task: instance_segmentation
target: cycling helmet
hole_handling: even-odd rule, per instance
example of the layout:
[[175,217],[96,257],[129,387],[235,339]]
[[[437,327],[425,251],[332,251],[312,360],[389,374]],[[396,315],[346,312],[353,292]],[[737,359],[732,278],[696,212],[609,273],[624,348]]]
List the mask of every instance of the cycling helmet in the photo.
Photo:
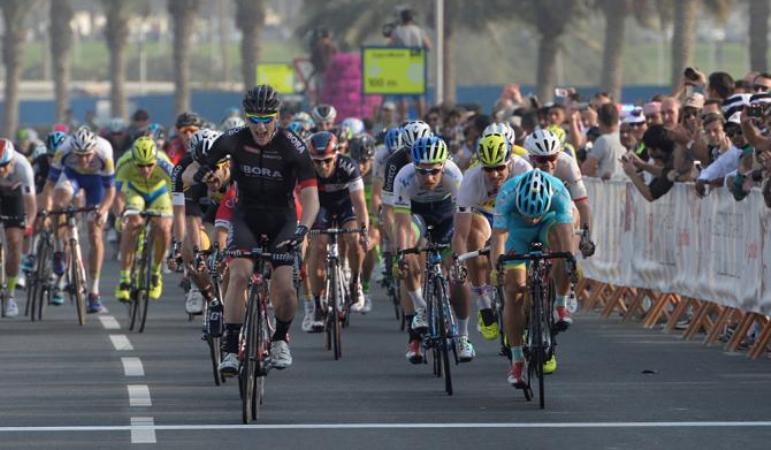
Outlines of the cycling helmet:
[[155,141],[146,135],[135,140],[131,150],[134,162],[141,165],[146,165],[156,163],[158,153]]
[[478,149],[478,157],[480,162],[483,166],[492,167],[499,166],[508,162],[511,154],[511,148],[507,138],[502,134],[496,133],[484,136],[479,140]]
[[175,126],[177,129],[192,126],[197,127],[201,127],[203,121],[200,116],[196,113],[192,112],[184,112],[177,116]]
[[341,128],[349,130],[351,135],[357,135],[365,132],[365,127],[363,122],[361,119],[354,117],[349,117],[342,121],[340,126]]
[[384,144],[389,153],[392,153],[400,149],[404,146],[403,135],[403,130],[399,127],[395,127],[387,130],[385,134],[384,140]]
[[337,146],[338,140],[334,133],[327,131],[320,131],[322,132],[317,132],[312,135],[309,140],[309,150],[312,158],[321,158],[336,154],[337,152]]
[[525,216],[531,218],[537,218],[543,216],[548,210],[550,206],[553,192],[553,188],[552,184],[542,171],[538,169],[534,169],[522,175],[515,188],[515,206],[520,213]]
[[209,129],[201,129],[194,133],[189,142],[187,151],[188,150],[194,160],[200,163],[206,158],[213,144],[222,134],[220,131]]
[[546,129],[556,136],[558,139],[561,145],[565,145],[567,139],[567,135],[564,129],[558,125],[551,125],[546,128]]
[[4,138],[0,138],[0,166],[4,166],[10,163],[13,158],[15,153],[14,146],[11,140]]
[[314,121],[310,114],[303,111],[299,111],[293,116],[292,120],[302,123],[308,130],[312,129],[315,125]]
[[224,131],[235,128],[239,128],[245,126],[245,120],[239,116],[232,116],[225,119],[222,123],[220,127],[221,130]]
[[375,139],[371,136],[365,133],[361,133],[354,137],[351,142],[349,151],[351,156],[355,161],[359,162],[371,160],[373,158],[375,149]]
[[110,133],[115,134],[121,133],[126,129],[126,124],[124,120],[120,117],[114,117],[109,120],[107,127]]
[[482,138],[483,137],[493,134],[500,134],[504,136],[511,147],[515,146],[516,135],[513,128],[507,123],[492,123],[485,128],[482,134]]
[[402,125],[402,137],[403,145],[412,148],[414,143],[420,138],[433,136],[430,126],[426,123],[422,121],[410,121]]
[[85,154],[93,152],[96,148],[97,144],[97,136],[85,125],[77,129],[73,136],[73,140],[72,151],[77,154]]
[[428,137],[422,137],[416,140],[411,149],[413,163],[416,165],[421,163],[432,164],[444,163],[448,158],[448,151],[446,143],[441,138],[433,136]]
[[155,141],[162,140],[166,140],[166,132],[165,127],[158,123],[150,123],[147,128],[145,135],[152,137]]
[[261,84],[253,87],[246,93],[242,103],[244,111],[249,114],[255,114],[268,115],[278,113],[281,106],[281,100],[276,90],[268,84]]
[[560,140],[555,134],[548,130],[538,129],[528,136],[525,143],[525,147],[528,152],[533,155],[544,156],[554,155],[560,152],[561,146]]
[[47,136],[46,143],[46,149],[49,154],[54,154],[66,139],[68,134],[60,131],[54,131]]
[[337,112],[334,106],[326,104],[320,104],[313,108],[311,115],[313,119],[316,123],[322,122],[329,123],[334,123],[337,115]]

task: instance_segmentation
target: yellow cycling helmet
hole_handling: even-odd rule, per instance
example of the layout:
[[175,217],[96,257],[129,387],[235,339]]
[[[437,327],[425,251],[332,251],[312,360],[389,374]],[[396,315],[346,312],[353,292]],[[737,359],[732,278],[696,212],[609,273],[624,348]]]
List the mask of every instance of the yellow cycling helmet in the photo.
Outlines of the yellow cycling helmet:
[[135,162],[140,165],[148,165],[156,162],[158,152],[156,144],[152,137],[144,136],[135,140],[131,150],[132,152],[132,157]]
[[510,157],[511,151],[509,143],[506,137],[500,133],[495,133],[484,136],[479,140],[478,149],[478,155],[480,163],[484,166],[491,167],[499,166],[508,162]]

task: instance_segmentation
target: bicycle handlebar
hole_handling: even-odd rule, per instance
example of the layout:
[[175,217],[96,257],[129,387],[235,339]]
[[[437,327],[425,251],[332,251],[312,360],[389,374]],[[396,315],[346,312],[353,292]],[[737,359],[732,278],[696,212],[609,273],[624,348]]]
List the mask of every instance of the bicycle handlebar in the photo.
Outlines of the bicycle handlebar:
[[261,259],[286,262],[294,262],[295,256],[295,252],[285,253],[277,253],[265,252],[262,248],[256,247],[248,250],[229,250],[221,251],[220,253],[223,257],[242,258]]
[[451,248],[450,244],[430,244],[424,247],[415,247],[397,251],[398,255],[415,254],[426,253],[444,250]]
[[330,228],[326,229],[313,229],[308,232],[309,235],[338,235],[354,233],[363,233],[368,230],[365,228],[355,228],[351,229],[339,228]]
[[490,253],[490,248],[489,246],[474,251],[461,254],[457,256],[456,261],[461,262],[481,256],[488,256]]
[[40,210],[40,214],[44,216],[47,215],[73,215],[78,213],[89,212],[99,209],[95,206],[87,206],[89,207],[73,208],[69,208],[47,211],[49,212],[41,211]]
[[575,264],[575,258],[573,254],[569,252],[550,252],[536,251],[520,255],[501,255],[499,258],[499,263],[509,261],[535,261],[551,259],[564,259]]

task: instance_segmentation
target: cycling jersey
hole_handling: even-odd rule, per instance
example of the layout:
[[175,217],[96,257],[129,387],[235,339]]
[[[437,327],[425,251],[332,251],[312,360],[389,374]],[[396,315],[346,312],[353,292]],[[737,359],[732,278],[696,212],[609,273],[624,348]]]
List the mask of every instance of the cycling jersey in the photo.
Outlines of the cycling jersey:
[[384,182],[385,178],[385,173],[386,167],[388,160],[393,153],[384,145],[379,145],[374,154],[372,171],[374,175],[374,179]]
[[109,142],[103,138],[96,137],[97,143],[94,156],[91,160],[87,167],[81,167],[79,163],[78,158],[72,149],[74,144],[74,139],[70,136],[59,148],[54,155],[49,173],[48,179],[55,183],[60,181],[62,174],[69,178],[82,178],[83,176],[100,177],[103,185],[107,187],[114,185],[115,171],[115,164],[113,158],[113,150]]
[[[495,200],[498,190],[491,186],[482,166],[475,166],[467,171],[464,175],[458,194],[457,207],[457,212],[474,212],[479,213],[486,217],[492,224],[492,220],[494,212]],[[509,179],[533,169],[526,159],[515,157],[509,161]]]
[[575,159],[565,152],[560,152],[555,169],[554,176],[563,182],[570,194],[573,201],[578,201],[588,199],[588,192],[582,179],[582,175]]
[[10,195],[15,192],[25,195],[35,195],[34,173],[32,167],[26,157],[19,152],[15,152],[12,159],[10,171],[6,177],[0,179],[0,191],[5,195]]
[[41,193],[47,180],[51,165],[53,155],[48,154],[44,154],[37,157],[32,163],[32,167],[34,175],[34,183],[37,193]]
[[331,176],[327,178],[317,177],[319,196],[319,202],[322,207],[329,206],[336,204],[343,200],[350,198],[350,193],[364,189],[364,184],[357,163],[346,155],[338,154],[336,160],[336,166]]
[[544,172],[543,176],[549,180],[553,187],[551,202],[549,208],[537,223],[527,223],[516,208],[515,204],[517,184],[525,174],[520,175],[505,182],[496,198],[493,228],[508,231],[508,237],[505,247],[507,253],[522,254],[528,251],[531,244],[535,239],[547,245],[548,232],[553,224],[573,224],[573,204],[566,186],[557,178]]
[[197,183],[192,180],[194,174],[198,169],[198,165],[188,153],[174,168],[171,175],[172,191],[172,206],[185,206],[185,216],[192,217],[201,217],[205,223],[213,223],[216,210],[220,201],[224,196],[230,184],[226,182],[218,191],[211,191],[205,183]]
[[383,187],[381,196],[383,204],[389,205],[393,205],[395,182],[396,176],[403,167],[411,162],[410,152],[407,148],[403,148],[396,151],[387,159],[384,169]]
[[395,188],[393,197],[389,197],[388,202],[384,197],[384,203],[392,206],[396,209],[411,211],[413,204],[425,204],[443,201],[449,198],[455,202],[464,175],[456,164],[448,160],[444,165],[442,179],[438,186],[432,189],[426,189],[419,178],[414,164],[407,165],[400,170],[396,177],[394,184]]
[[155,166],[149,177],[144,177],[137,166],[131,152],[126,153],[118,160],[118,170],[115,177],[117,188],[123,190],[127,184],[132,189],[146,193],[150,192],[154,192],[159,189],[164,189],[167,193],[171,191],[171,175],[173,170],[173,166],[168,156],[162,151],[158,151],[156,162]]
[[238,207],[253,210],[276,209],[294,209],[293,189],[298,182],[302,188],[317,186],[316,174],[306,147],[302,140],[291,131],[279,128],[271,141],[264,147],[255,143],[249,128],[237,128],[219,138],[214,142],[205,162],[199,171],[201,175],[211,170],[218,161],[229,155],[231,156],[231,178],[237,185]]
[[180,136],[176,136],[170,140],[164,149],[163,149],[173,164],[173,165],[177,165],[184,158],[187,153],[187,149],[181,137]]

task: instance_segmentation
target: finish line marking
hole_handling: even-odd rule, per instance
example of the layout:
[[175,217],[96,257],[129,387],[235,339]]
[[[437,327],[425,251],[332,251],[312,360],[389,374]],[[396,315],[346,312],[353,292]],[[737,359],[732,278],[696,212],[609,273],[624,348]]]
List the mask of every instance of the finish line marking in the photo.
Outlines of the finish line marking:
[[495,428],[500,429],[543,429],[566,428],[722,428],[771,427],[771,421],[693,421],[671,422],[568,422],[514,423],[354,423],[310,424],[265,424],[243,425],[214,424],[186,425],[153,425],[145,422],[129,426],[60,426],[0,427],[0,433],[17,432],[58,432],[73,431],[77,432],[90,431],[126,431],[143,430],[164,431],[235,430],[262,430],[343,429],[472,429],[476,428],[485,429]]

